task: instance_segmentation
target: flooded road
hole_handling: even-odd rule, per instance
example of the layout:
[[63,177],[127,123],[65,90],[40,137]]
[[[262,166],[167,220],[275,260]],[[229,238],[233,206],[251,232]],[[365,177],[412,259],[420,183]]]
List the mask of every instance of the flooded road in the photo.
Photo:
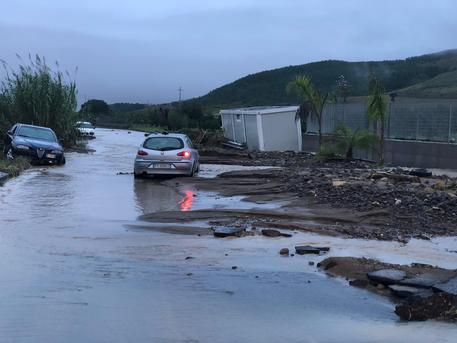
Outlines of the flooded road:
[[[215,239],[209,236],[170,234],[134,227],[138,216],[156,211],[175,210],[185,211],[211,207],[245,208],[254,206],[235,197],[227,199],[189,188],[180,193],[156,180],[134,180],[132,175],[116,175],[120,172],[131,172],[136,148],[144,138],[141,133],[97,129],[97,139],[89,143],[97,151],[92,154],[67,154],[67,164],[63,167],[33,169],[0,187],[0,342],[280,342],[455,342],[457,326],[438,322],[400,323],[393,312],[394,305],[385,299],[349,286],[343,281],[326,277],[308,264],[308,257],[281,258],[277,247],[291,245],[289,238],[271,239],[256,236],[239,239]],[[219,170],[214,166],[203,166],[202,175],[210,176]],[[344,240],[326,238],[339,245],[338,255],[343,253]],[[319,239],[315,236],[293,236],[294,240]]]

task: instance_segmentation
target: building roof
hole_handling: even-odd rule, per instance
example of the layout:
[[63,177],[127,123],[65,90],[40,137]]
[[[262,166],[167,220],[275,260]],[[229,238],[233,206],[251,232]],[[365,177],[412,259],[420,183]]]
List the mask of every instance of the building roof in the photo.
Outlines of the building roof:
[[259,107],[254,107],[240,108],[221,110],[219,114],[236,114],[253,115],[257,115],[270,114],[288,112],[294,112],[298,110],[299,106],[257,106]]

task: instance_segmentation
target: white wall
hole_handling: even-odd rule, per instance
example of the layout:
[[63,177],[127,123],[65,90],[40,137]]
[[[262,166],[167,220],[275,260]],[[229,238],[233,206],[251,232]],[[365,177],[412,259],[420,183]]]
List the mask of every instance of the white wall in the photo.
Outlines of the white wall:
[[224,131],[224,135],[227,139],[232,140],[234,140],[234,132],[232,116],[231,114],[221,114],[222,127]]
[[264,151],[283,151],[287,150],[296,151],[301,151],[301,129],[299,130],[296,125],[300,126],[300,122],[295,121],[296,111],[291,112],[287,112],[268,114],[262,115],[262,126],[264,142]]
[[247,145],[250,150],[259,150],[259,140],[257,128],[257,116],[255,115],[244,115],[244,119],[245,123],[247,140]]

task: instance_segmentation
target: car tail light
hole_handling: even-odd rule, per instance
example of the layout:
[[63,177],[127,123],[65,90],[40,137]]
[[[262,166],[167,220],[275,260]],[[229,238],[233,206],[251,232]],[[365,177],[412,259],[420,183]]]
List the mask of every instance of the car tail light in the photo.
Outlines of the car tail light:
[[148,153],[142,150],[139,150],[137,154],[137,155],[141,156],[145,156],[149,154]]
[[182,151],[178,153],[177,156],[179,156],[187,159],[191,157],[191,153],[188,151]]

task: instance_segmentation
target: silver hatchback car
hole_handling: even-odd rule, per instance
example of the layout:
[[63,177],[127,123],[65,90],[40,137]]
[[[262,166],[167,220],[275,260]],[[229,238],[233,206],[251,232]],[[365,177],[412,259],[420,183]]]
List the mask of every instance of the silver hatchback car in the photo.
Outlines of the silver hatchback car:
[[138,150],[134,165],[134,173],[135,177],[160,174],[165,175],[183,175],[192,176],[199,171],[199,155],[188,136],[184,134],[174,133],[153,133],[148,135]]

